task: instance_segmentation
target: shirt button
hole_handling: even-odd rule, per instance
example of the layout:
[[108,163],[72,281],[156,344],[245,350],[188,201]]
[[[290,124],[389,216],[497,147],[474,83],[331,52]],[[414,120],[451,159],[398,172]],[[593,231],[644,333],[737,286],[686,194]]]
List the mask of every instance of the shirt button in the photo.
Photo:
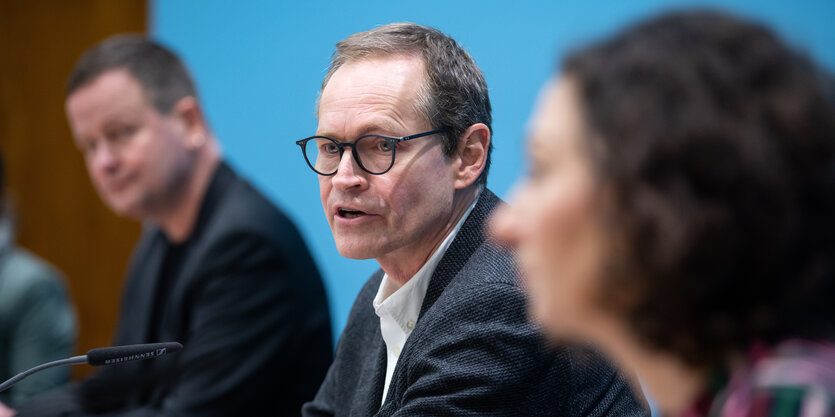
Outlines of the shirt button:
[[408,322],[407,320],[406,326],[408,330],[413,330],[415,326],[415,322],[413,320],[409,320]]
[[401,347],[399,345],[395,345],[393,349],[393,352],[395,356],[399,356],[399,355],[401,351]]

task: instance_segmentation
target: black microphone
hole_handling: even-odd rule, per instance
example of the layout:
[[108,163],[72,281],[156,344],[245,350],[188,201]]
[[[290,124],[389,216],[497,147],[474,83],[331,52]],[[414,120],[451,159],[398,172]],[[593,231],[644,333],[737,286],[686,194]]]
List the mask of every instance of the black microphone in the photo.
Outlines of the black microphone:
[[129,345],[92,349],[87,354],[50,362],[36,366],[17,375],[0,384],[0,392],[4,391],[23,379],[34,373],[53,367],[69,365],[86,364],[97,366],[117,364],[137,360],[142,360],[155,358],[180,351],[183,346],[176,342],[157,343]]
[[163,343],[158,343],[142,344],[118,346],[93,349],[87,352],[86,357],[87,363],[93,366],[111,365],[136,360],[141,360],[155,358],[166,354],[175,353],[182,349],[182,344],[174,342],[167,342]]

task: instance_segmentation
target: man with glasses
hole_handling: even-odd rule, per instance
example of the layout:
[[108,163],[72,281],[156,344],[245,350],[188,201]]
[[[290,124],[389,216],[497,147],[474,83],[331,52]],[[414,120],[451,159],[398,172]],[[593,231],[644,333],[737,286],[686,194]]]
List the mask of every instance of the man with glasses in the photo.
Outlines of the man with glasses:
[[169,341],[181,342],[184,347],[179,353],[150,361],[136,361],[105,367],[76,387],[38,396],[19,410],[21,416],[75,416],[104,414],[108,416],[299,416],[301,405],[314,395],[332,359],[331,329],[323,286],[314,263],[295,227],[279,210],[221,159],[219,147],[205,120],[193,82],[179,58],[161,45],[138,36],[120,36],[108,39],[84,53],[68,81],[66,107],[69,124],[94,185],[104,202],[117,213],[144,221],[145,226],[128,271],[116,345]]
[[526,416],[553,415],[568,416],[645,415],[621,379],[597,354],[580,348],[547,348],[533,325],[527,322],[523,294],[516,282],[517,273],[508,252],[485,241],[485,219],[502,202],[485,187],[491,152],[491,109],[484,77],[472,59],[454,40],[434,29],[407,23],[389,25],[352,35],[339,43],[322,86],[317,112],[317,135],[297,141],[310,168],[318,174],[322,204],[340,254],[352,259],[376,259],[381,267],[359,293],[337,348],[336,358],[314,400],[303,407],[304,416],[475,415]]

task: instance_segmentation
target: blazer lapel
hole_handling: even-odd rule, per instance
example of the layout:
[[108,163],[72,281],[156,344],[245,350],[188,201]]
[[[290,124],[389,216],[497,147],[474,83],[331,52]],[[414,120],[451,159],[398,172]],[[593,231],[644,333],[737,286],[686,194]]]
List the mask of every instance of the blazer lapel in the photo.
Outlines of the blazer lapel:
[[[485,241],[484,226],[489,215],[501,200],[486,188],[481,193],[478,201],[439,263],[434,272],[421,307],[419,318],[430,308],[472,255]],[[354,405],[351,416],[387,415],[391,414],[392,405],[381,407],[382,393],[384,382],[387,357],[385,347],[379,326],[376,326],[376,335],[371,342],[375,345],[370,352],[359,379],[357,390],[358,395],[354,399]],[[397,364],[387,400],[392,400],[398,394],[393,389],[397,386],[396,382],[402,366]]]
[[[384,387],[387,358],[387,354],[378,319],[376,315],[372,310],[370,317],[374,324],[374,335],[369,342],[373,345],[369,350],[368,357],[364,362],[356,390],[358,394],[355,399],[351,415],[358,417],[372,416],[378,413],[381,407],[383,387]],[[379,283],[383,276],[383,271],[379,269],[371,279]]]
[[369,353],[369,360],[366,361],[361,373],[357,389],[358,396],[355,399],[355,406],[352,411],[351,416],[374,416],[381,408],[383,385],[384,387],[386,356],[386,351],[381,334],[373,340],[375,345]]
[[422,304],[419,316],[420,318],[429,309],[440,296],[450,282],[458,273],[468,261],[472,255],[485,241],[485,224],[491,212],[502,201],[486,187],[481,193],[478,201],[468,217],[465,221],[454,240],[435,269]]

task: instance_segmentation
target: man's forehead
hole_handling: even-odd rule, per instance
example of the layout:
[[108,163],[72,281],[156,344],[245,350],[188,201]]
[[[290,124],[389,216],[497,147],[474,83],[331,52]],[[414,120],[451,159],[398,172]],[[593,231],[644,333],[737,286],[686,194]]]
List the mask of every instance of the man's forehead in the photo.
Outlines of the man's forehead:
[[68,108],[74,106],[79,110],[84,107],[103,107],[107,108],[111,105],[132,103],[136,105],[148,105],[150,102],[144,89],[138,80],[125,69],[118,68],[105,71],[77,89],[68,96],[66,101]]
[[377,88],[381,87],[394,88],[400,88],[408,86],[416,81],[424,81],[424,66],[422,60],[417,57],[405,55],[394,55],[391,56],[368,57],[347,62],[332,74],[328,83],[322,90],[322,96],[346,86],[361,92],[363,88]]
[[[420,76],[420,83],[425,83],[425,65],[422,57],[415,53],[407,53],[390,54],[384,53],[367,55],[360,57],[347,60],[342,65],[327,76],[325,84],[319,92],[319,96],[316,101],[316,107],[314,116],[319,120],[321,107],[325,95],[333,90],[332,83],[334,76],[338,74],[337,78],[354,78],[352,77],[347,77],[345,73],[368,72],[368,68],[375,68],[378,66],[388,67],[395,62],[405,63],[408,68],[413,68],[417,69]],[[388,81],[389,74],[383,73],[373,80],[379,82]],[[360,67],[359,71],[356,67]]]
[[[421,115],[417,108],[424,76],[423,63],[419,57],[404,55],[374,57],[352,61],[344,65],[335,72],[322,92],[317,113],[320,131],[337,129],[341,131],[362,129],[359,125],[371,124],[375,127],[395,131]],[[334,125],[352,125],[354,129],[344,128]]]
[[143,89],[137,80],[125,70],[120,69],[106,71],[89,82],[84,84],[68,96],[66,103],[66,109],[71,127],[79,134],[89,129],[93,129],[115,119],[123,119],[127,116],[139,114],[149,105]]

